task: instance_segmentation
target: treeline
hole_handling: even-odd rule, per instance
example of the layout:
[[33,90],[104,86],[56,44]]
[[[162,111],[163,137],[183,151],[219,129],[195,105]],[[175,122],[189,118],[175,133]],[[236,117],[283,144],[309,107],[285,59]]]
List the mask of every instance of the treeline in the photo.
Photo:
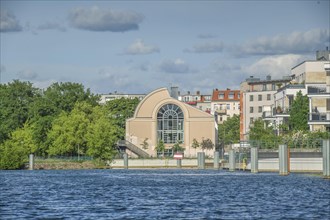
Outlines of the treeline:
[[0,84],[0,169],[17,169],[22,167],[27,160],[30,153],[43,157],[54,156],[89,156],[98,161],[103,162],[110,160],[115,156],[117,152],[115,146],[117,141],[124,138],[125,132],[125,120],[133,115],[139,99],[122,99],[111,101],[104,105],[98,103],[100,97],[91,93],[89,89],[85,89],[83,85],[69,82],[63,83],[55,83],[44,90],[36,88],[29,82],[24,82],[16,80],[7,84]]

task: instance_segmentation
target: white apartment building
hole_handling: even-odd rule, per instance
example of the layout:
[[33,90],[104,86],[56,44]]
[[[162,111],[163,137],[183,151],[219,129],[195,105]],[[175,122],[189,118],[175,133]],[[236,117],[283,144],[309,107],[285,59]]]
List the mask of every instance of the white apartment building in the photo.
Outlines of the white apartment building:
[[211,110],[211,114],[215,116],[217,124],[221,124],[229,118],[235,115],[239,115],[240,113],[240,90],[232,90],[228,89],[226,90],[222,90],[214,89],[212,95]]
[[314,131],[318,130],[325,131],[330,131],[330,66],[329,57],[330,59],[329,51],[324,51],[328,53],[323,53],[322,59],[313,61],[305,61],[292,68],[291,72],[295,80],[299,83],[304,83],[307,91],[307,95],[309,99],[309,113],[308,124],[310,128],[310,131]]
[[243,82],[242,82],[240,86],[241,94],[240,117],[240,139],[246,141],[244,140],[249,140],[249,135],[250,127],[256,119],[262,119],[264,110],[269,110],[274,103],[274,95],[277,91],[277,89],[290,83],[291,77],[283,77],[283,79],[272,79],[268,75],[265,80],[260,80],[259,78],[255,78],[252,76]]

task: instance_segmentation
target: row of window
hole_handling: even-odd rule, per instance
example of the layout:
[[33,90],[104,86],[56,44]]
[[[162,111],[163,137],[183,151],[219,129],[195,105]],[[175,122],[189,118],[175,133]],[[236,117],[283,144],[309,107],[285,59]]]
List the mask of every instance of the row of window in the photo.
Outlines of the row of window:
[[[256,97],[258,97],[258,101],[262,101],[263,100],[263,96],[264,95],[260,94]],[[250,95],[249,97],[249,101],[254,101],[254,95]],[[267,94],[266,99],[267,100],[269,100],[267,101],[271,100],[271,94]]]
[[[234,92],[230,92],[228,95],[228,99],[235,99],[235,93]],[[225,98],[225,94],[223,93],[219,93],[218,98],[220,99],[224,99]],[[240,97],[240,93],[237,93],[237,99],[241,98]]]
[[[258,113],[262,113],[263,109],[263,107],[262,106],[258,106]],[[250,107],[250,113],[254,113],[254,107]]]
[[[228,102],[228,104],[219,104],[214,106],[215,108],[215,110],[231,110],[231,106]],[[233,104],[232,109],[233,110],[240,110],[240,105],[238,102],[236,107],[235,104]]]

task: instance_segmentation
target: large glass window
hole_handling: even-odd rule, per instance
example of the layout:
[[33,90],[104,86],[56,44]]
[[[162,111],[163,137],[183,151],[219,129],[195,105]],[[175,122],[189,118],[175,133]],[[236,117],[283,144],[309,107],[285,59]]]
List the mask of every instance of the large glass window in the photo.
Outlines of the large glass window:
[[158,112],[157,117],[157,126],[158,140],[162,140],[165,143],[175,143],[179,140],[182,144],[184,140],[184,116],[182,111],[180,107],[174,104],[167,104],[163,106],[162,106]]

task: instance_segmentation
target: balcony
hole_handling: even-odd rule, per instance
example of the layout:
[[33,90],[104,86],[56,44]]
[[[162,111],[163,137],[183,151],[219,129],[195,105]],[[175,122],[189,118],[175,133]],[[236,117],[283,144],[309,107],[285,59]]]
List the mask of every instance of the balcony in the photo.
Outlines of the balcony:
[[217,115],[222,115],[227,114],[227,110],[225,109],[218,109],[215,111],[219,114]]
[[330,122],[330,113],[309,113],[309,122]]
[[330,93],[326,91],[326,86],[309,86],[307,90],[308,93],[308,97],[325,97],[325,98],[329,97]]

